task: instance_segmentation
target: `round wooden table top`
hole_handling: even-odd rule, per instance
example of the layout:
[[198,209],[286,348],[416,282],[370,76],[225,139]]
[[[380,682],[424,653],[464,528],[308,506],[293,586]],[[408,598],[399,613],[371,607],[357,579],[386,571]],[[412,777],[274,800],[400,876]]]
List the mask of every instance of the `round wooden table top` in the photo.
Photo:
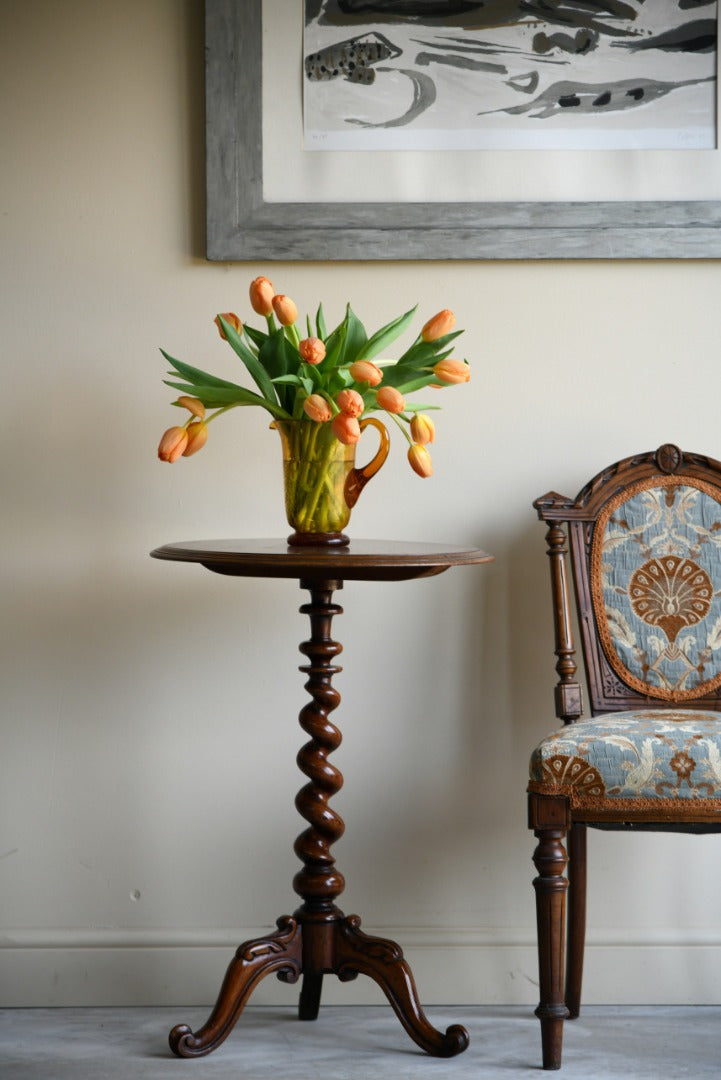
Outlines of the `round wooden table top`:
[[493,562],[493,556],[479,549],[432,543],[376,540],[353,540],[346,546],[289,546],[284,539],[224,539],[190,541],[167,544],[152,550],[151,557],[163,560],[199,563],[213,572],[235,576],[282,577],[313,581],[322,580],[404,580],[435,575],[455,566]]

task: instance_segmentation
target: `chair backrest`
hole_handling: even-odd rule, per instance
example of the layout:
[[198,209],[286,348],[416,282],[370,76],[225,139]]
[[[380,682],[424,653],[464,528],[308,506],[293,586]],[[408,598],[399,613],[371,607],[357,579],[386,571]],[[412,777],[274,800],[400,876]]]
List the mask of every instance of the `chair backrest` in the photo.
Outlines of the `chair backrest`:
[[595,476],[573,500],[550,492],[534,502],[540,518],[550,525],[547,535],[553,590],[559,681],[556,691],[557,714],[567,723],[582,715],[569,605],[566,563],[569,545],[591,712],[674,705],[721,709],[721,462],[665,444],[660,449],[618,461]]

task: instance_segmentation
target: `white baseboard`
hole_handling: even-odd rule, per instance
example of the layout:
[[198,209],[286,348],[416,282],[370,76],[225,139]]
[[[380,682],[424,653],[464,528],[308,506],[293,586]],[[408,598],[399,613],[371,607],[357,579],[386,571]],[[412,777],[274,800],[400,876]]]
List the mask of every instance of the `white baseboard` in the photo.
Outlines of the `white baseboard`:
[[[6,931],[0,942],[0,1007],[208,1005],[214,1001],[227,966],[238,944],[265,931],[257,929],[231,932]],[[627,931],[588,933],[584,995],[585,1004],[721,1004],[721,934],[705,931],[634,931],[632,940]],[[538,1000],[535,939],[530,931],[485,932],[477,929],[444,931],[433,928],[365,928],[368,932],[397,940],[412,968],[424,1006],[473,1005],[536,1005]],[[386,998],[368,977],[344,984],[330,975],[324,982],[323,1004],[382,1004]],[[251,1005],[293,1005],[300,989],[269,976],[254,990]]]

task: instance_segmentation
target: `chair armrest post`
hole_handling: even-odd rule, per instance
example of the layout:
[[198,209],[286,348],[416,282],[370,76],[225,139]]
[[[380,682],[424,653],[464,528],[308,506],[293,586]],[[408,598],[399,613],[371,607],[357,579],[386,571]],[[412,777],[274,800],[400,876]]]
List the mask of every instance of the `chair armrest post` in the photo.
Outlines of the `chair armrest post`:
[[546,536],[550,563],[554,616],[555,639],[557,660],[556,669],[560,679],[555,688],[556,715],[566,724],[574,722],[583,714],[581,687],[575,677],[577,669],[570,614],[566,565],[567,546],[565,530],[559,521],[552,521]]

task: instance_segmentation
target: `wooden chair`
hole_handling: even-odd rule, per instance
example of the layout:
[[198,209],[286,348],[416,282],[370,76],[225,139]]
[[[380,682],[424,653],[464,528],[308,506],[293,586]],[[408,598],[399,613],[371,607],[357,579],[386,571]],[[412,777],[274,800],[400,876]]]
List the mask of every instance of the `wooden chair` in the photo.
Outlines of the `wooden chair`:
[[[544,1069],[560,1068],[564,1019],[579,1016],[585,932],[586,828],[721,832],[721,462],[668,445],[618,462],[596,475],[573,500],[550,491],[533,504],[546,524],[552,586],[557,660],[556,713],[564,725],[542,741],[531,757],[529,790],[529,824],[539,841],[534,854],[541,1001],[536,1011],[541,1023]],[[591,714],[584,720],[581,689],[577,679],[567,568],[569,548]],[[564,925],[568,898],[568,942]]]

